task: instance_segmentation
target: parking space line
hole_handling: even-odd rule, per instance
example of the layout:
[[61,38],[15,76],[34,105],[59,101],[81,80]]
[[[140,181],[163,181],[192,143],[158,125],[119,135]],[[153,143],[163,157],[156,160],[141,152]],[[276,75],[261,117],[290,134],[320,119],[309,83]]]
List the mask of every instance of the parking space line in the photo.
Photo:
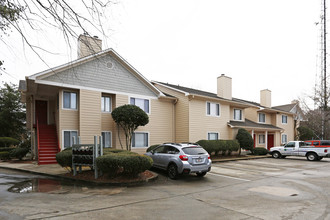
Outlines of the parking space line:
[[211,173],[209,171],[208,175],[211,175],[223,177],[233,179],[244,181],[248,182],[251,181],[251,180],[239,178],[228,176],[219,174]]

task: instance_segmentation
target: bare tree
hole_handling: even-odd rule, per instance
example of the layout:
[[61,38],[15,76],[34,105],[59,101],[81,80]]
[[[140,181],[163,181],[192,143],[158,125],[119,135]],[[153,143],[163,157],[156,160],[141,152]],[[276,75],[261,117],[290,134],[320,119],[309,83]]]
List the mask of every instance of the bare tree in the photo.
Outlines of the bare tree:
[[[115,4],[115,2],[108,0],[82,0],[78,1],[60,0],[0,0],[0,39],[4,44],[8,44],[3,40],[3,35],[9,35],[9,32],[14,31],[18,32],[22,39],[22,43],[26,45],[46,64],[39,52],[42,51],[50,52],[43,48],[34,44],[28,34],[29,31],[35,31],[42,30],[44,26],[49,26],[53,28],[58,29],[62,32],[63,36],[69,47],[72,40],[76,40],[80,34],[84,33],[86,35],[90,37],[89,30],[93,29],[93,32],[97,32],[106,37],[106,33],[102,25],[102,18],[106,18],[110,5]],[[3,64],[3,57],[0,57],[0,69]]]

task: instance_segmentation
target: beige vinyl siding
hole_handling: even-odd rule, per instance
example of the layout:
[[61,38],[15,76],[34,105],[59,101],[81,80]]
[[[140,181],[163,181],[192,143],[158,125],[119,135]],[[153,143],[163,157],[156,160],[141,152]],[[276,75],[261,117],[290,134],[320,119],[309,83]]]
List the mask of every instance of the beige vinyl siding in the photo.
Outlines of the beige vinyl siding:
[[59,128],[58,127],[59,133],[59,140],[61,148],[62,149],[64,149],[63,142],[63,130],[74,130],[78,131],[79,129],[79,108],[76,110],[67,109],[63,109],[63,91],[77,92],[78,102],[79,104],[79,91],[75,90],[64,89],[60,89],[59,92],[59,120],[58,124]]
[[[190,109],[189,114],[189,120],[190,124],[189,131],[189,142],[197,142],[198,140],[207,139],[207,132],[215,132],[219,133],[220,139],[230,139],[232,138],[230,134],[230,129],[227,124],[229,120],[230,114],[230,108],[227,104],[219,102],[220,106],[220,117],[212,116],[208,116],[206,113],[206,102],[210,100],[198,99],[195,98],[190,101],[189,105]],[[210,102],[217,103],[215,100]]]
[[101,98],[101,93],[99,92],[87,90],[80,90],[79,97],[79,134],[81,139],[81,143],[84,144],[94,143],[94,136],[100,136],[101,134]]
[[250,108],[246,108],[244,112],[245,116],[245,118],[255,122],[258,122],[258,117],[257,108],[249,107]]
[[[285,114],[279,113],[276,117],[277,123],[276,127],[277,126],[285,130],[280,134],[286,134],[287,136],[287,141],[293,141],[294,139],[294,120],[292,115]],[[282,115],[286,115],[287,117],[287,124],[282,124]],[[281,142],[281,136],[280,138],[280,144]]]
[[171,95],[177,98],[178,98],[178,100],[174,107],[175,109],[175,138],[175,142],[185,142],[190,141],[189,138],[189,102],[188,98],[185,94],[156,84],[155,86],[161,90],[163,92]]
[[[149,146],[157,144],[161,144],[165,142],[174,142],[175,137],[174,130],[174,108],[173,101],[169,100],[151,99],[151,114],[149,114],[149,122],[146,126],[140,127],[135,131],[140,132],[149,132]],[[132,151],[139,153],[145,153],[147,148],[132,148]]]

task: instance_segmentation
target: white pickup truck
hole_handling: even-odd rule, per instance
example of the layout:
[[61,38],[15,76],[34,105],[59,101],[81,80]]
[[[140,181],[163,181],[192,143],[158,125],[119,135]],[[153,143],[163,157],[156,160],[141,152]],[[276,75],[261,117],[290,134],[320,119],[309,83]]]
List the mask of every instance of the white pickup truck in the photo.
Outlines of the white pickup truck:
[[302,141],[291,141],[286,144],[287,145],[276,147],[272,147],[269,152],[272,156],[274,158],[284,158],[287,156],[303,156],[307,158],[307,160],[311,161],[315,161],[320,160],[324,157],[330,157],[330,148],[324,147],[317,147],[311,146],[308,144]]

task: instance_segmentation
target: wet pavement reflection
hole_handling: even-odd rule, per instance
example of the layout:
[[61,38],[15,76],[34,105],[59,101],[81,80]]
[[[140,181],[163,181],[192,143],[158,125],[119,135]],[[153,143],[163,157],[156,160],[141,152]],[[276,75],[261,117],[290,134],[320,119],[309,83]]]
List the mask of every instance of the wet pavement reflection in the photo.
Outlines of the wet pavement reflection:
[[11,171],[0,169],[0,181],[1,189],[11,193],[21,194],[30,193],[39,193],[58,194],[77,193],[81,193],[103,195],[111,195],[121,193],[126,187],[100,186],[93,185],[87,184],[82,184],[74,181],[54,179],[55,178],[47,178],[40,176],[14,171]]

